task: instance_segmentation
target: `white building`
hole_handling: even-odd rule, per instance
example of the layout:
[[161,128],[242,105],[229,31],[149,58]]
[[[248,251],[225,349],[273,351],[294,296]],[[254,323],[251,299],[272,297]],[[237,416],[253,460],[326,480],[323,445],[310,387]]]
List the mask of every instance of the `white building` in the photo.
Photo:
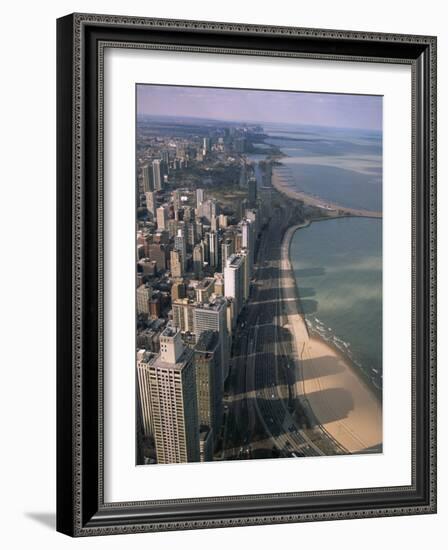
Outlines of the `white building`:
[[224,292],[226,297],[230,297],[234,299],[235,307],[234,306],[235,321],[243,306],[245,297],[244,287],[245,283],[245,265],[246,257],[242,254],[233,254],[227,259],[227,264],[224,269]]
[[145,354],[138,355],[137,360],[139,391],[139,402],[142,412],[143,426],[145,434],[151,433],[155,441],[157,460],[159,464],[181,463],[199,461],[199,429],[197,407],[196,382],[193,355],[193,351],[184,347],[178,330],[168,326],[162,333],[160,338],[161,348],[160,354],[156,356]]

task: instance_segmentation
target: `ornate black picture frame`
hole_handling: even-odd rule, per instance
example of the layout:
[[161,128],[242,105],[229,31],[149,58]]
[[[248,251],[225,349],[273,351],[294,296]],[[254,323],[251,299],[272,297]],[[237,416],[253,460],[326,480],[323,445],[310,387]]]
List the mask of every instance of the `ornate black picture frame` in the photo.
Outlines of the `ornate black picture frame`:
[[[436,41],[436,37],[280,27],[83,14],[72,14],[57,21],[57,194],[58,361],[57,374],[57,530],[72,536],[82,536],[294,522],[436,513]],[[413,190],[412,251],[413,294],[412,347],[412,481],[411,486],[274,494],[154,501],[149,493],[146,501],[110,503],[104,501],[103,475],[103,178],[103,49],[112,44],[125,48],[149,47],[174,51],[206,52],[371,62],[408,64],[412,69],[412,182]]]

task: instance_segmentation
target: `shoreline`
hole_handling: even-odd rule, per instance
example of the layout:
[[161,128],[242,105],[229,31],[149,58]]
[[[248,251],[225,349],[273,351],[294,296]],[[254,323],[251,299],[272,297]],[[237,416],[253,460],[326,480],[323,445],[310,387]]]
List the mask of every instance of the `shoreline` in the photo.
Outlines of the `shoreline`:
[[322,209],[328,214],[328,217],[338,217],[346,215],[361,217],[382,218],[382,212],[377,212],[364,209],[359,209],[343,206],[336,203],[319,198],[291,188],[282,176],[278,174],[278,170],[274,167],[272,172],[272,176],[271,180],[273,188],[278,192],[293,200],[302,201],[304,204]]
[[[340,350],[326,341],[322,336],[309,329],[302,310],[298,285],[290,258],[290,245],[296,231],[312,224],[312,220],[289,227],[283,237],[281,248],[281,267],[288,275],[282,279],[282,294],[286,304],[285,313],[288,321],[286,326],[292,335],[295,349],[295,367],[298,374],[294,387],[294,394],[307,404],[315,420],[341,445],[351,453],[359,453],[382,445],[382,414],[381,401],[371,387],[364,373]],[[292,294],[295,300],[287,300]]]

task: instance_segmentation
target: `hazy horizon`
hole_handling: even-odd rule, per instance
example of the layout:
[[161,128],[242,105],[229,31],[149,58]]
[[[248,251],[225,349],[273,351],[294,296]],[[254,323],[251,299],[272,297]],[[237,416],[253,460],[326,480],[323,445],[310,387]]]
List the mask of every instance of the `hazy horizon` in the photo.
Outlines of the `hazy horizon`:
[[251,124],[282,124],[327,127],[376,131],[382,131],[382,96],[375,96],[310,92],[277,91],[179,86],[146,84],[137,84],[137,114],[158,117],[180,117],[227,122],[241,121]]

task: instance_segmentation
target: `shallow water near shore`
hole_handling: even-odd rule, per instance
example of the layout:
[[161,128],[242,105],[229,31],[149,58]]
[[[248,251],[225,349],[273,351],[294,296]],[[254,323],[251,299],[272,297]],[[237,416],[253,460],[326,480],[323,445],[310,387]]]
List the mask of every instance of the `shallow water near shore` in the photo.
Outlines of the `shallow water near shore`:
[[297,231],[293,237],[290,248],[290,256],[300,296],[302,309],[310,329],[337,347],[355,363],[380,390],[382,385],[382,228],[381,220],[362,218],[342,218],[317,222]]
[[362,130],[312,127],[287,125],[269,125],[265,130],[269,137],[264,142],[279,148],[286,156],[280,160],[279,172],[287,181],[292,190],[300,191],[344,206],[378,211],[382,210],[382,137],[380,132]]

